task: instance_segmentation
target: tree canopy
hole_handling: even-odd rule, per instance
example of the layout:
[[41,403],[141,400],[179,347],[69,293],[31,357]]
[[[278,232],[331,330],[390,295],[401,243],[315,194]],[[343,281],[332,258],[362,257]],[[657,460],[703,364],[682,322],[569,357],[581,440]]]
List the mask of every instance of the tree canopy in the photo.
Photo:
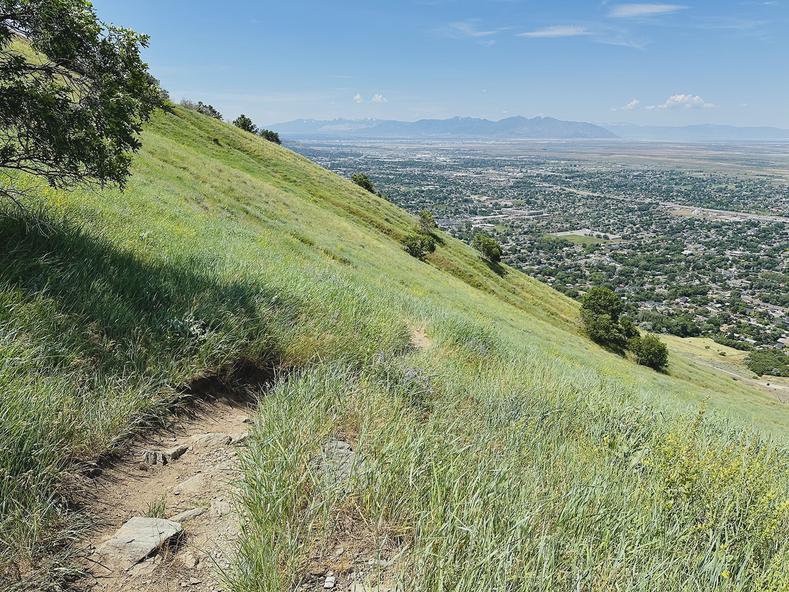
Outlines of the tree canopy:
[[649,334],[642,337],[636,337],[629,342],[629,347],[634,354],[638,363],[656,370],[662,370],[668,364],[668,351],[666,345],[659,340],[656,336]]
[[266,129],[260,129],[258,132],[261,137],[269,141],[277,144],[281,144],[281,140],[278,133],[274,131]]
[[501,247],[497,241],[484,233],[478,233],[473,237],[472,246],[481,253],[484,258],[493,263],[500,263],[503,253]]
[[[626,328],[621,325],[619,320],[624,307],[620,297],[607,287],[593,287],[582,297],[581,318],[588,336],[597,343],[621,352],[626,348],[627,342]],[[628,326],[628,330],[632,329]]]
[[123,188],[129,173],[132,153],[140,148],[139,132],[153,110],[162,103],[162,93],[141,57],[141,49],[147,46],[148,37],[128,29],[103,24],[98,20],[91,3],[86,0],[0,0],[0,194],[16,199],[20,193],[14,187],[14,172],[24,172],[43,177],[52,187],[67,187],[87,179]]
[[258,128],[249,117],[244,114],[242,114],[233,121],[233,125],[243,130],[254,134],[258,134]]
[[610,289],[605,287],[592,287],[582,298],[582,308],[594,314],[607,314],[613,321],[617,322],[624,309],[624,305],[620,297]]
[[351,178],[354,183],[372,193],[376,193],[375,188],[372,182],[366,174],[362,173],[356,173]]

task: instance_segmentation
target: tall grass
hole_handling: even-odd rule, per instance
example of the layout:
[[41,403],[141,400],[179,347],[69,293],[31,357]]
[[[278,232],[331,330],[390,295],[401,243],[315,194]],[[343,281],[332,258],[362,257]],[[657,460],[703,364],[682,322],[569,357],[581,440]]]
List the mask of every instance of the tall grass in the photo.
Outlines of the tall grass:
[[[578,333],[575,303],[511,269],[499,274],[487,267],[472,250],[447,236],[425,263],[406,255],[399,242],[417,223],[404,212],[288,151],[209,118],[179,109],[154,118],[126,192],[39,190],[26,212],[0,208],[0,572],[7,582],[41,571],[43,556],[70,535],[68,472],[118,445],[129,434],[157,420],[197,377],[231,375],[242,365],[303,369],[264,401],[245,467],[244,499],[248,510],[234,584],[240,590],[281,590],[298,579],[306,550],[340,535],[331,523],[338,515],[361,522],[372,544],[403,549],[402,574],[417,589],[543,589],[651,589],[664,569],[671,588],[685,576],[699,590],[719,585],[752,590],[760,579],[781,578],[786,491],[784,444],[789,412],[756,392],[676,355],[666,375],[657,374],[600,350]],[[309,463],[325,438],[338,434],[353,440],[365,462],[348,495],[323,490]],[[410,350],[410,328],[426,326],[432,346],[421,353]],[[695,420],[700,401],[710,408],[701,422]],[[720,504],[707,494],[721,491]]]
[[[331,521],[351,507],[359,524],[375,525],[379,542],[370,541],[370,558],[384,539],[398,544],[397,573],[405,590],[786,590],[789,585],[789,487],[787,450],[767,444],[749,432],[723,427],[702,409],[696,416],[656,410],[626,389],[616,389],[585,371],[538,375],[534,370],[549,362],[538,355],[526,361],[518,345],[501,345],[478,358],[461,360],[452,351],[431,351],[378,360],[364,371],[336,382],[337,369],[318,369],[271,394],[262,406],[253,441],[245,460],[244,506],[251,522],[243,540],[235,591],[289,590],[303,581],[308,557],[332,549]],[[323,441],[338,434],[353,439],[359,460],[351,491],[339,498],[324,490],[311,467]],[[456,347],[465,341],[478,353],[478,337],[465,327],[452,340]]]

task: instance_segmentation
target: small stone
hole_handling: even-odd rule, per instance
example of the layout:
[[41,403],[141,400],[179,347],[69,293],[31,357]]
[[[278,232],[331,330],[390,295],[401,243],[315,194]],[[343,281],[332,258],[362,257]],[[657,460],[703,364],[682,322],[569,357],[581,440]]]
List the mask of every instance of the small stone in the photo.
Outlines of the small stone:
[[205,481],[205,476],[202,474],[197,474],[179,484],[172,490],[175,495],[179,495],[183,493],[188,494],[193,494],[198,492],[204,487]]
[[243,424],[252,424],[255,422],[249,417],[245,417],[242,421]]
[[239,444],[244,443],[249,437],[249,432],[245,432],[243,433],[233,437],[232,440],[232,444]]
[[178,561],[185,567],[191,569],[195,568],[199,564],[200,560],[198,556],[191,551],[188,550],[178,555]]
[[103,473],[103,469],[95,463],[87,463],[83,472],[86,477],[93,479],[99,477]]
[[178,445],[164,451],[163,454],[167,460],[176,460],[182,456],[188,450],[188,446],[184,445]]
[[332,589],[335,587],[336,583],[336,576],[332,575],[330,575],[326,577],[323,587],[325,589]]
[[193,447],[197,449],[211,449],[230,444],[232,440],[231,436],[225,433],[207,433],[192,437],[190,441]]
[[231,511],[231,505],[229,501],[219,498],[214,498],[211,502],[211,511],[215,516],[220,517],[230,513]]
[[205,513],[206,509],[201,507],[197,507],[180,513],[168,519],[179,523],[184,523],[201,515]]
[[168,460],[162,452],[158,451],[148,450],[144,450],[142,456],[142,462],[147,465],[153,466],[160,465],[167,465]]

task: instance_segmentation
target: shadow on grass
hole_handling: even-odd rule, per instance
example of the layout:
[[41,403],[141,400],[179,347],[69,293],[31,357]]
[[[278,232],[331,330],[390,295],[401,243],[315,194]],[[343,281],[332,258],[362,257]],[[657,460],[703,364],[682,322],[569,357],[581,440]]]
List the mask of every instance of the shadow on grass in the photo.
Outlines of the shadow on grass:
[[[47,303],[23,316],[14,314],[13,323],[23,323],[33,338],[44,340],[57,351],[63,351],[61,364],[76,355],[85,356],[106,372],[122,373],[152,369],[159,372],[188,358],[205,363],[207,368],[193,368],[199,372],[219,371],[213,364],[224,366],[243,360],[243,373],[250,374],[249,367],[276,359],[277,351],[267,329],[272,320],[293,315],[300,305],[277,294],[277,309],[271,309],[275,294],[259,284],[230,279],[210,260],[175,254],[155,261],[147,261],[83,230],[63,219],[57,219],[41,212],[0,211],[0,294],[8,289],[21,291],[27,304],[40,300]],[[0,310],[0,321],[11,314]]]
[[507,273],[506,269],[498,262],[491,261],[483,258],[482,260],[489,269],[494,273],[500,277],[504,277]]

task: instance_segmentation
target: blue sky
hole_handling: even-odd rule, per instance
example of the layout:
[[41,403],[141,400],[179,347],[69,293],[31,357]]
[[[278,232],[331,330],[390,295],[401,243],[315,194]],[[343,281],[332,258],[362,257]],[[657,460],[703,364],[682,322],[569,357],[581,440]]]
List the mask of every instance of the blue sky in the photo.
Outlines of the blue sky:
[[93,0],[101,19],[151,34],[151,45],[145,56],[154,73],[177,100],[186,97],[213,103],[229,118],[244,112],[262,125],[298,118],[386,118],[411,120],[427,117],[476,116],[498,119],[512,115],[548,115],[565,119],[662,125],[709,123],[789,126],[789,0],[671,0],[649,3],[567,0],[227,0],[221,4],[199,0]]

